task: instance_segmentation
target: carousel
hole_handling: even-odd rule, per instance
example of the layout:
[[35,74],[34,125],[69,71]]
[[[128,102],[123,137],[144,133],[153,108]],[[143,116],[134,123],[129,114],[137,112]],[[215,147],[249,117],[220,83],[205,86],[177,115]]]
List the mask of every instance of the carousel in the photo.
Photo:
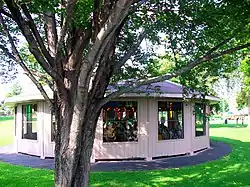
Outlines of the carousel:
[[[209,108],[208,103],[217,102],[219,98],[212,96],[205,96],[207,105],[199,99],[183,99],[183,86],[169,81],[154,83],[151,86],[158,89],[148,89],[148,85],[140,87],[140,94],[137,90],[133,92],[127,93],[111,101],[104,105],[98,121],[91,160],[92,162],[100,160],[129,159],[144,159],[149,161],[158,157],[188,154],[192,155],[198,151],[206,149],[210,147],[208,121],[206,116],[209,112]],[[42,158],[50,157],[54,157],[55,120],[47,104],[38,90],[34,87],[32,93],[28,92],[7,99],[5,103],[15,106],[15,129],[14,142],[15,152],[28,154],[38,156]],[[52,98],[52,90],[47,90],[49,97]],[[191,97],[191,95],[185,98]]]

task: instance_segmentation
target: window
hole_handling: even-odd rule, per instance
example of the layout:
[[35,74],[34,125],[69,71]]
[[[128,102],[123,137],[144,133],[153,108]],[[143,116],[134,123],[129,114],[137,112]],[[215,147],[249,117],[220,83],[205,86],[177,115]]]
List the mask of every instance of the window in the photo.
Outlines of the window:
[[137,132],[138,134],[137,115],[137,102],[135,101],[114,101],[107,103],[103,108],[103,142],[121,142],[134,141],[138,141]]
[[158,140],[162,140],[179,139],[183,139],[184,137],[183,115],[183,106],[182,102],[173,102],[163,101],[159,101],[158,104]]
[[37,140],[37,105],[35,104],[28,104],[26,105],[22,105],[22,138],[25,139]]
[[203,104],[196,103],[194,108],[195,110],[195,136],[198,137],[196,136],[201,136],[206,135],[206,112],[205,114],[206,110],[205,105]]

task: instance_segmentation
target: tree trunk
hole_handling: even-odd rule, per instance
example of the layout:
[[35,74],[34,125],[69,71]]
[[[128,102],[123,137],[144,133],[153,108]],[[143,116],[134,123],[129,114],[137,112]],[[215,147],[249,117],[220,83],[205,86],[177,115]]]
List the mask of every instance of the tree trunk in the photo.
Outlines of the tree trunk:
[[[90,161],[95,135],[96,126],[101,110],[101,102],[103,98],[111,76],[112,76],[112,62],[114,51],[113,47],[115,39],[109,42],[108,49],[105,50],[105,55],[101,55],[98,68],[94,71],[95,66],[90,66],[85,63],[82,64],[80,72],[74,70],[74,66],[70,65],[80,59],[69,59],[69,66],[64,66],[66,67],[64,75],[66,77],[64,81],[65,88],[60,87],[60,83],[56,85],[59,92],[57,95],[58,99],[57,106],[57,113],[56,117],[58,122],[57,129],[55,155],[55,186],[62,187],[85,187],[89,186]],[[96,62],[92,64],[98,64]]]
[[[55,186],[62,187],[85,187],[89,186],[90,159],[92,152],[93,144],[95,136],[95,131],[98,118],[100,114],[101,109],[93,102],[89,102],[79,108],[78,104],[75,105],[73,110],[72,110],[70,106],[64,106],[60,105],[60,113],[57,117],[58,119],[57,132],[55,154]],[[74,111],[72,114],[70,111]]]

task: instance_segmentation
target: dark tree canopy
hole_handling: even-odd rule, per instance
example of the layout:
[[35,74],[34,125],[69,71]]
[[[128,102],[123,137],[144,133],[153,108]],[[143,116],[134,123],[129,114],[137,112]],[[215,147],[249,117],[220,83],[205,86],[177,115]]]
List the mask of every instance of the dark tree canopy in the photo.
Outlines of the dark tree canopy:
[[[198,58],[203,55],[213,46],[225,40],[231,40],[226,42],[213,52],[217,52],[247,42],[249,30],[248,26],[249,20],[249,4],[246,0],[241,2],[235,1],[173,1],[167,2],[165,1],[155,0],[153,1],[140,1],[136,2],[131,6],[130,14],[126,16],[119,29],[119,33],[116,40],[116,53],[113,60],[118,61],[128,52],[132,44],[141,39],[145,38],[148,42],[147,49],[135,46],[136,50],[132,50],[133,52],[132,58],[129,57],[130,61],[114,74],[112,80],[115,81],[126,78],[145,78],[156,74],[150,72],[156,54],[153,49],[153,45],[162,44],[166,45],[166,58],[175,62],[171,70],[175,71],[181,67],[186,66],[189,62]],[[217,58],[183,75],[183,83],[193,86],[200,84],[201,89],[206,87],[205,83],[210,81],[206,79],[211,76],[213,80],[220,76],[226,76],[225,73],[232,71],[235,67],[240,54],[235,58],[235,54]],[[48,45],[45,26],[46,18],[45,12],[53,12],[55,15],[54,23],[58,29],[62,26],[62,22],[61,18],[65,15],[65,10],[61,5],[59,1],[37,1],[32,2],[18,1],[23,10],[29,11],[33,17],[33,21],[45,44]],[[94,19],[92,15],[94,3],[91,1],[81,0],[77,1],[71,16],[72,21],[66,34],[70,34],[66,37],[69,39],[73,32],[83,32],[90,31],[93,24]],[[2,13],[5,17],[9,27],[15,36],[14,40],[18,41],[16,36],[22,35],[16,24],[7,16],[8,10],[3,3]],[[9,65],[5,65],[1,74],[6,73],[6,67],[13,68],[12,59],[5,55],[1,55]],[[66,41],[62,49],[65,53],[70,46],[75,44],[75,39],[71,37],[72,41]],[[1,43],[4,47],[8,42],[8,37],[1,37]],[[190,78],[199,71],[201,77],[194,80]],[[139,32],[144,31],[139,39]],[[85,49],[89,48],[86,44]],[[132,55],[129,52],[128,56]]]

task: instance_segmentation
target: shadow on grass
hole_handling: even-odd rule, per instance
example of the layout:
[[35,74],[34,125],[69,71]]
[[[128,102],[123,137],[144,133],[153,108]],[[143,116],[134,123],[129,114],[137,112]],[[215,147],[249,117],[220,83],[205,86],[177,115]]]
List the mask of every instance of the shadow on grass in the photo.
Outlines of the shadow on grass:
[[108,186],[172,186],[188,187],[199,186],[211,187],[209,186],[250,186],[250,158],[249,160],[250,153],[250,142],[242,142],[238,140],[223,138],[213,137],[212,139],[216,141],[222,141],[230,144],[233,148],[233,152],[227,156],[224,157],[220,160],[209,162],[199,165],[189,167],[185,167],[180,169],[156,170],[148,171],[126,172],[106,172],[92,173],[91,178],[91,186],[97,186],[101,187]]
[[249,125],[245,124],[210,124],[209,127],[212,128],[245,128]]

